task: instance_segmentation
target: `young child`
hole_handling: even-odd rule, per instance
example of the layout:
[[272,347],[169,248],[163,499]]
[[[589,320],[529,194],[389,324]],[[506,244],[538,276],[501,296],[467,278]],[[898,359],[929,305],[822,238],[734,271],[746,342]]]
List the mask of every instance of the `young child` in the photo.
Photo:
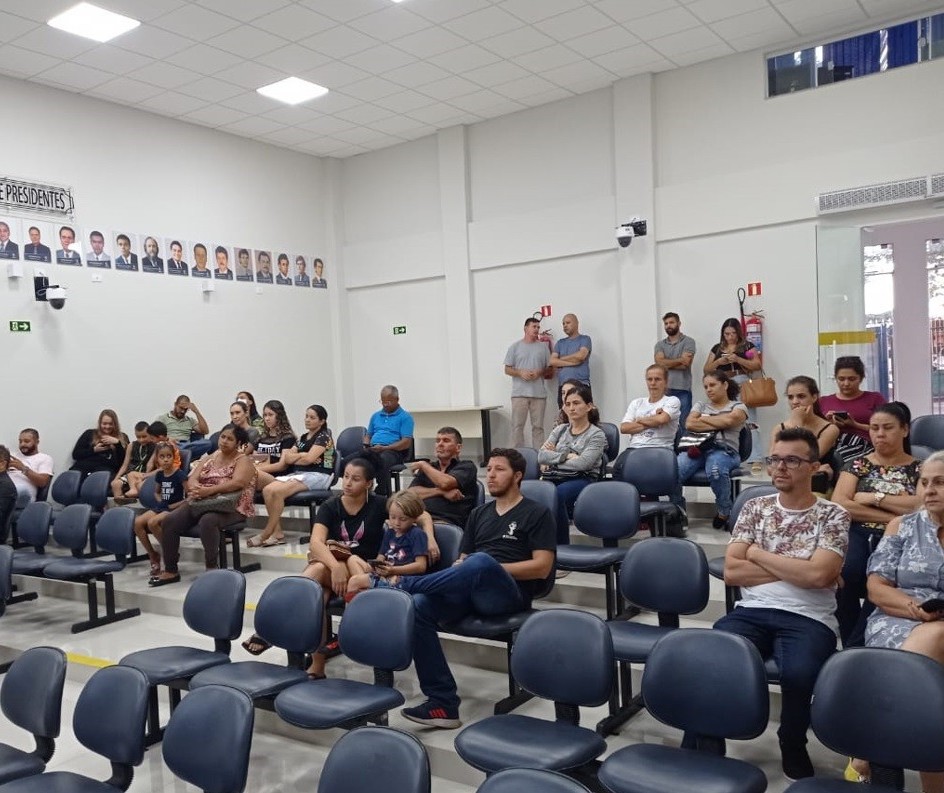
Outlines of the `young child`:
[[155,453],[158,469],[155,479],[155,494],[159,504],[152,510],[147,510],[135,519],[134,530],[149,556],[151,578],[161,573],[161,557],[151,544],[148,534],[153,534],[159,543],[161,539],[161,525],[168,512],[177,508],[184,503],[187,490],[187,474],[175,466],[175,449],[171,443],[165,441],[157,444]]
[[401,575],[422,575],[428,570],[428,537],[417,521],[426,513],[423,501],[413,492],[404,490],[391,495],[387,502],[388,517],[377,558],[371,562],[374,572],[350,576],[346,598],[347,602],[363,589],[395,585]]
[[156,421],[147,426],[147,431],[153,443],[152,447],[153,451],[147,463],[146,469],[142,473],[134,472],[129,472],[127,496],[137,498],[140,491],[140,485],[149,474],[157,470],[158,466],[156,455],[156,446],[161,443],[167,443],[172,447],[174,456],[174,468],[182,468],[180,453],[176,443],[167,437],[167,429],[164,422]]
[[[119,503],[132,503],[136,498],[138,485],[148,469],[149,462],[155,448],[155,441],[148,432],[148,423],[140,420],[135,426],[135,440],[127,448],[124,461],[111,484],[112,494]],[[136,475],[134,494],[126,496],[132,486],[132,478]]]

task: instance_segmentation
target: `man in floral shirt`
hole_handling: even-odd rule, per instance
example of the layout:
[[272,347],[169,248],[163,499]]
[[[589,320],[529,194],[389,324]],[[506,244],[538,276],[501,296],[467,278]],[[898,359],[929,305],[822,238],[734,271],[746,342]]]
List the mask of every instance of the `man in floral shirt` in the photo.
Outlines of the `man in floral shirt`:
[[778,493],[750,500],[740,512],[725,558],[725,583],[741,588],[742,598],[737,607],[715,624],[715,628],[742,635],[753,643],[765,659],[773,657],[780,671],[782,696],[781,725],[778,732],[784,774],[790,779],[813,776],[814,771],[806,747],[812,691],[820,669],[836,648],[835,592],[848,541],[850,518],[845,509],[834,503],[816,498],[811,489],[812,476],[818,467],[819,452],[816,438],[806,429],[792,428],[780,431],[765,463]]

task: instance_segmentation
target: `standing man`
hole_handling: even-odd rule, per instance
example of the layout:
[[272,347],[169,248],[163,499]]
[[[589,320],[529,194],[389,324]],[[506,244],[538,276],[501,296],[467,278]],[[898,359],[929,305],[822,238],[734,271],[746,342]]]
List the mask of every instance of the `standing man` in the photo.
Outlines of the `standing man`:
[[524,324],[524,338],[515,342],[509,347],[504,360],[504,371],[512,380],[512,447],[524,447],[524,420],[530,415],[531,429],[531,446],[538,450],[544,441],[544,420],[547,397],[544,375],[550,364],[550,355],[546,344],[538,340],[540,322],[534,318],[528,318]]
[[648,396],[635,399],[630,403],[620,425],[620,433],[631,435],[628,448],[659,447],[674,448],[675,439],[679,426],[680,403],[678,398],[666,393],[668,376],[666,368],[659,364],[653,364],[646,369],[645,376]]
[[550,366],[557,369],[557,392],[558,408],[562,407],[561,385],[567,380],[574,379],[590,387],[589,359],[592,351],[592,342],[590,337],[579,333],[579,324],[577,316],[569,312],[563,318],[561,326],[566,337],[555,342],[554,350],[550,357]]
[[521,495],[520,486],[527,465],[518,450],[496,448],[490,452],[487,469],[487,488],[495,500],[473,510],[464,531],[459,560],[451,568],[421,576],[409,576],[390,582],[413,596],[415,609],[414,642],[414,662],[421,689],[427,699],[422,704],[404,709],[401,714],[409,720],[432,727],[454,729],[460,726],[457,686],[444,655],[437,631],[440,623],[451,623],[471,614],[490,616],[513,613],[529,608],[533,597],[540,592],[553,572],[556,549],[555,519],[547,508]]
[[433,520],[447,522],[464,529],[470,513],[475,504],[478,493],[476,466],[473,462],[459,459],[462,443],[462,436],[456,428],[446,426],[437,431],[435,445],[435,462],[417,461],[409,464],[415,476],[409,486],[423,501],[427,512],[432,516]]
[[10,239],[10,228],[7,222],[0,220],[0,259],[19,259],[19,251],[18,244]]
[[50,484],[54,470],[52,457],[39,451],[38,447],[39,437],[38,430],[31,428],[26,428],[20,432],[18,440],[19,453],[14,452],[11,456],[8,472],[19,494],[27,493],[30,501],[35,501],[38,491]]
[[[167,429],[167,437],[178,444],[190,442],[191,434],[195,431],[200,434],[206,435],[209,431],[208,424],[196,406],[187,395],[180,395],[176,399],[172,410],[157,417],[154,421],[163,423]],[[192,412],[193,416],[187,416],[188,412]]]
[[679,315],[674,312],[668,312],[662,317],[666,338],[657,342],[654,351],[654,361],[668,369],[668,385],[667,394],[679,398],[681,409],[679,419],[679,428],[685,428],[685,422],[692,406],[692,382],[691,367],[696,351],[695,341],[681,333]]
[[371,416],[363,443],[374,452],[378,461],[375,492],[385,496],[390,494],[390,468],[404,462],[413,443],[414,421],[411,415],[400,406],[398,389],[392,385],[386,385],[381,389],[380,398],[382,408]]
[[804,428],[781,429],[765,462],[778,493],[749,500],[738,517],[725,558],[725,584],[741,588],[742,598],[735,609],[716,623],[715,628],[744,636],[756,646],[765,659],[774,658],[780,671],[782,698],[780,726],[778,732],[784,776],[792,780],[813,776],[814,770],[806,748],[813,688],[821,667],[836,649],[838,626],[834,613],[836,588],[848,542],[850,517],[844,508],[830,501],[816,499],[810,480],[818,467],[819,448],[815,436]]

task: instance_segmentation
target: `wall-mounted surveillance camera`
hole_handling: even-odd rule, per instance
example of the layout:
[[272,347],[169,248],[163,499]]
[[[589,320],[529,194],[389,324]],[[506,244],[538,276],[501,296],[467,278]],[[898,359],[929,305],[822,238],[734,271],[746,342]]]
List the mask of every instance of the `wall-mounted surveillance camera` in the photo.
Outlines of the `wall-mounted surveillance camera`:
[[633,218],[630,222],[622,224],[617,228],[616,237],[618,244],[622,247],[628,247],[631,243],[634,237],[647,236],[647,221],[637,218]]
[[56,285],[49,285],[49,279],[45,276],[34,276],[34,295],[36,301],[48,302],[51,307],[56,310],[60,310],[64,307],[67,297],[67,292],[66,288]]

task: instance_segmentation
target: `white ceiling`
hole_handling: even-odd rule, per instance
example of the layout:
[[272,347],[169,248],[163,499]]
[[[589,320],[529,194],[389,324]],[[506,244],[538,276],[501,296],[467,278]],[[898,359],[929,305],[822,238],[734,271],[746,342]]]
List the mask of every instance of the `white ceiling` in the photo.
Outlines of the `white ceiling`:
[[[405,0],[399,5],[383,0],[94,0],[100,5],[143,21],[141,27],[104,45],[49,28],[44,22],[77,0],[0,0],[0,73],[111,101],[315,155],[345,157],[428,135],[440,128],[475,122],[604,87],[621,78],[647,72],[658,72],[757,48],[770,50],[941,8],[940,0]],[[293,74],[328,87],[330,94],[294,108],[257,95],[255,88]]]

